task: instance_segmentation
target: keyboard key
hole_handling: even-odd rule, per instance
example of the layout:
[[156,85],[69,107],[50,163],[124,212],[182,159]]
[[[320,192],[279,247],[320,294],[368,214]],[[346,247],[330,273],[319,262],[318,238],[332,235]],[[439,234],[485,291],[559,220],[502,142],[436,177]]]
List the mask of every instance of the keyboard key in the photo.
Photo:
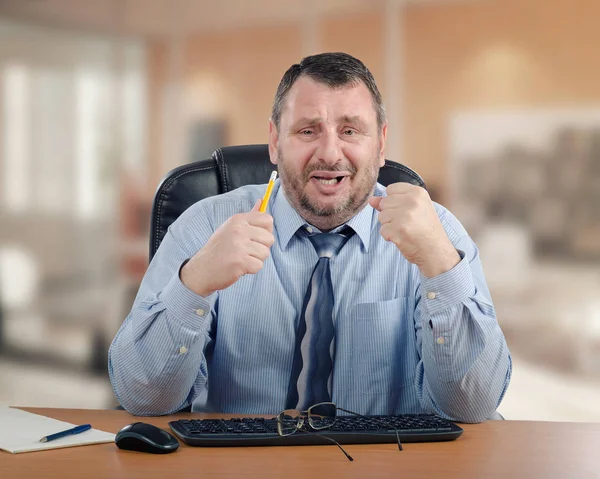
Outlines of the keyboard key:
[[[342,444],[385,443],[393,443],[397,442],[395,426],[402,442],[427,441],[444,441],[456,439],[464,432],[460,427],[438,416],[432,415],[393,415],[389,416],[339,416],[330,428],[319,430],[320,434],[334,439]],[[190,420],[186,419],[170,422],[169,424],[174,433],[187,444],[198,446],[239,446],[262,445],[283,445],[330,444],[327,440],[305,432],[297,432],[283,438],[277,434],[277,421],[273,418],[249,418]]]

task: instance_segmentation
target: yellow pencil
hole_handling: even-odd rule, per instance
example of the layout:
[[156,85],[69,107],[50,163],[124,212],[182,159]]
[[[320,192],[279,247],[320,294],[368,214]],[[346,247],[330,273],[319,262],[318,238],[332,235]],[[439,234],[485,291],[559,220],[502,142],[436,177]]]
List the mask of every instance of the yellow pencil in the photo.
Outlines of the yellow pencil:
[[259,211],[264,213],[266,210],[271,194],[275,180],[277,176],[277,171],[273,171],[270,177],[266,191],[261,203],[259,210]]

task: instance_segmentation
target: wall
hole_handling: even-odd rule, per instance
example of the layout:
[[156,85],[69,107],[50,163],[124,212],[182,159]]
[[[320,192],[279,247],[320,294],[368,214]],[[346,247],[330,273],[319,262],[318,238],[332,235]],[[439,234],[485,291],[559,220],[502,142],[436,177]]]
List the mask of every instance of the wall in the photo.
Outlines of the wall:
[[[600,15],[600,3],[595,0],[492,0],[478,3],[409,5],[405,13],[405,88],[401,95],[405,102],[404,117],[404,154],[401,161],[417,169],[431,186],[446,192],[447,122],[450,114],[455,110],[509,107],[587,104],[600,98],[600,57],[596,52],[600,37],[595,18]],[[193,36],[186,43],[185,58],[186,114],[218,114],[229,121],[228,143],[236,144],[266,141],[268,120],[273,94],[285,69],[304,55],[301,25],[289,24],[270,27],[251,28]],[[374,73],[385,99],[386,95],[383,37],[383,13],[374,5],[372,13],[322,19],[318,31],[322,51],[346,51],[362,59]],[[165,44],[155,43],[152,47],[155,64],[150,77],[155,86],[164,82]],[[160,177],[164,171],[154,171],[154,178]]]
[[444,186],[447,151],[447,119],[454,110],[518,107],[588,106],[600,100],[600,57],[597,52],[600,36],[596,20],[600,14],[600,2],[593,0],[497,0],[475,4],[440,6],[432,5],[408,8],[407,18],[407,64],[406,153],[411,162],[432,182]]

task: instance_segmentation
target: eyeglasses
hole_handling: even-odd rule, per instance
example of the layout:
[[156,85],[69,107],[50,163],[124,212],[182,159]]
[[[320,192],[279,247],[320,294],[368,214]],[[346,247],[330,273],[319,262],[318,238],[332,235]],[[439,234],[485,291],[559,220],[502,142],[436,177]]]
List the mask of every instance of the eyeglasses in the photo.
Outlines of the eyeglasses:
[[323,402],[311,406],[308,410],[303,412],[293,409],[284,410],[276,417],[278,434],[283,437],[291,435],[298,431],[308,432],[324,438],[335,444],[345,455],[351,462],[353,459],[335,439],[315,432],[331,428],[335,423],[338,410],[371,420],[375,420],[384,426],[393,429],[396,434],[398,447],[401,452],[403,450],[398,431],[394,426],[386,422],[373,417],[369,417],[338,407],[333,402]]

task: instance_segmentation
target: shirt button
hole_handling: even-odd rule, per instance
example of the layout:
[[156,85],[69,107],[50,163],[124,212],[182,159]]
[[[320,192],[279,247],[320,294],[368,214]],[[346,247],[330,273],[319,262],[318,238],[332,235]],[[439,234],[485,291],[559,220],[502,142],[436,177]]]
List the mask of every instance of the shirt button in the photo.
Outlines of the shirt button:
[[306,231],[309,233],[312,233],[313,232],[313,228],[311,227],[306,227]]
[[188,350],[187,349],[185,346],[181,346],[179,349],[179,353],[183,355],[184,354],[186,354]]
[[206,312],[205,310],[200,308],[196,310],[196,314],[199,316],[203,316],[207,313]]
[[445,343],[445,339],[442,337],[438,337],[436,341],[438,345],[443,345]]
[[435,299],[437,295],[436,294],[435,292],[428,292],[427,294],[427,298],[431,300]]

